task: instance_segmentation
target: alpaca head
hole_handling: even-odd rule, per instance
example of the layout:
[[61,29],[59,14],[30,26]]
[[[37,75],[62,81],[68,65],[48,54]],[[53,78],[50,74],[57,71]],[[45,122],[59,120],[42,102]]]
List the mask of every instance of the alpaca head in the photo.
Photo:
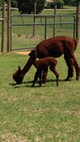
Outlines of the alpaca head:
[[35,49],[33,50],[31,50],[30,54],[29,52],[29,56],[33,58],[34,59],[38,58],[37,57],[37,53]]
[[18,70],[13,74],[13,78],[16,82],[17,84],[21,84],[24,77],[21,71],[20,65],[19,67],[18,65]]

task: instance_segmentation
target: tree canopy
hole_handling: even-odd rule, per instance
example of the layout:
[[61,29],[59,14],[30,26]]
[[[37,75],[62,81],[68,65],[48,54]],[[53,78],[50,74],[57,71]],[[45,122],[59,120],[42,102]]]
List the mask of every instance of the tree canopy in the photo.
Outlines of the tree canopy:
[[34,2],[36,1],[36,13],[39,13],[44,9],[45,1],[46,0],[17,0],[19,12],[22,14],[25,13],[29,13],[30,14],[34,12]]
[[[40,13],[44,8],[45,2],[46,0],[11,0],[11,6],[14,7],[18,7],[20,13],[33,13],[34,9],[34,2],[36,1],[37,5],[36,6],[36,13]],[[80,2],[80,0],[53,0],[53,3],[51,3],[51,7],[54,8],[54,6],[56,3],[59,8],[63,7],[63,5],[77,6],[78,2]],[[3,0],[2,0],[0,0],[0,7],[2,4]],[[6,1],[7,4],[7,0],[5,0],[3,1]]]
[[75,6],[79,3],[77,2],[80,2],[80,0],[64,0],[65,5],[70,5]]

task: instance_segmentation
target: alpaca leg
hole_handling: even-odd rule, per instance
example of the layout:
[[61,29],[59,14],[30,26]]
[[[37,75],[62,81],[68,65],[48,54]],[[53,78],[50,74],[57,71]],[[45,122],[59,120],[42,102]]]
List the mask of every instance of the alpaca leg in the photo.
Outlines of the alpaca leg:
[[66,81],[73,77],[74,68],[73,67],[73,62],[69,56],[64,56],[66,63],[68,67],[68,74],[66,80]]
[[47,68],[43,70],[42,81],[42,83],[46,83],[46,79],[48,72],[48,66]]
[[39,85],[41,88],[42,80],[42,71],[39,71]]
[[80,76],[80,68],[78,63],[74,55],[72,59],[73,59],[73,64],[75,68],[76,72],[76,80],[78,80]]
[[57,71],[56,70],[55,66],[53,67],[54,66],[50,66],[50,70],[56,75],[56,86],[60,85],[59,84],[58,81],[59,79],[59,75]]
[[38,69],[35,74],[32,86],[34,86],[37,80],[38,80],[39,74]]
[[75,67],[76,73],[76,80],[79,80],[80,74],[80,67]]
[[[76,73],[76,80],[78,80],[80,75],[80,68],[78,63],[74,55],[75,54],[71,54],[69,58],[69,56],[66,57],[65,55],[65,59],[68,66],[68,75],[66,80],[70,80],[68,79],[71,78],[73,75],[74,70],[75,67]],[[74,68],[72,67],[74,66]]]

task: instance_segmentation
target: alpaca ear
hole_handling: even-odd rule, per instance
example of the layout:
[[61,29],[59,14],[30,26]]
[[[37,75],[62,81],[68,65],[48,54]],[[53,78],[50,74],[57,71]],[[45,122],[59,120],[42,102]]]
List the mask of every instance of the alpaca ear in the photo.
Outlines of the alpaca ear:
[[18,70],[21,71],[21,67],[19,66],[18,65]]
[[33,52],[33,50],[31,50],[31,52],[27,55],[31,56]]
[[31,52],[27,55],[32,56],[33,55],[33,51],[35,50],[31,50]]
[[30,56],[34,56],[36,53],[36,57],[37,55],[36,49],[34,49],[32,50],[31,51],[28,55]]
[[31,56],[31,52],[27,55]]

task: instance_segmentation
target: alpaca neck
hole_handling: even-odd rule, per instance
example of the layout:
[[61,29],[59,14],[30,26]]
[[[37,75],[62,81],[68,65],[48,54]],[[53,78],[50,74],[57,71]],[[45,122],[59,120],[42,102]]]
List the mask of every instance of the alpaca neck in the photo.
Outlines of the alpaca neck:
[[37,58],[33,59],[33,63],[32,63],[37,69],[38,67],[38,65],[36,59]]
[[22,72],[23,76],[27,73],[33,63],[33,60],[31,56],[28,61],[24,67],[23,66]]

